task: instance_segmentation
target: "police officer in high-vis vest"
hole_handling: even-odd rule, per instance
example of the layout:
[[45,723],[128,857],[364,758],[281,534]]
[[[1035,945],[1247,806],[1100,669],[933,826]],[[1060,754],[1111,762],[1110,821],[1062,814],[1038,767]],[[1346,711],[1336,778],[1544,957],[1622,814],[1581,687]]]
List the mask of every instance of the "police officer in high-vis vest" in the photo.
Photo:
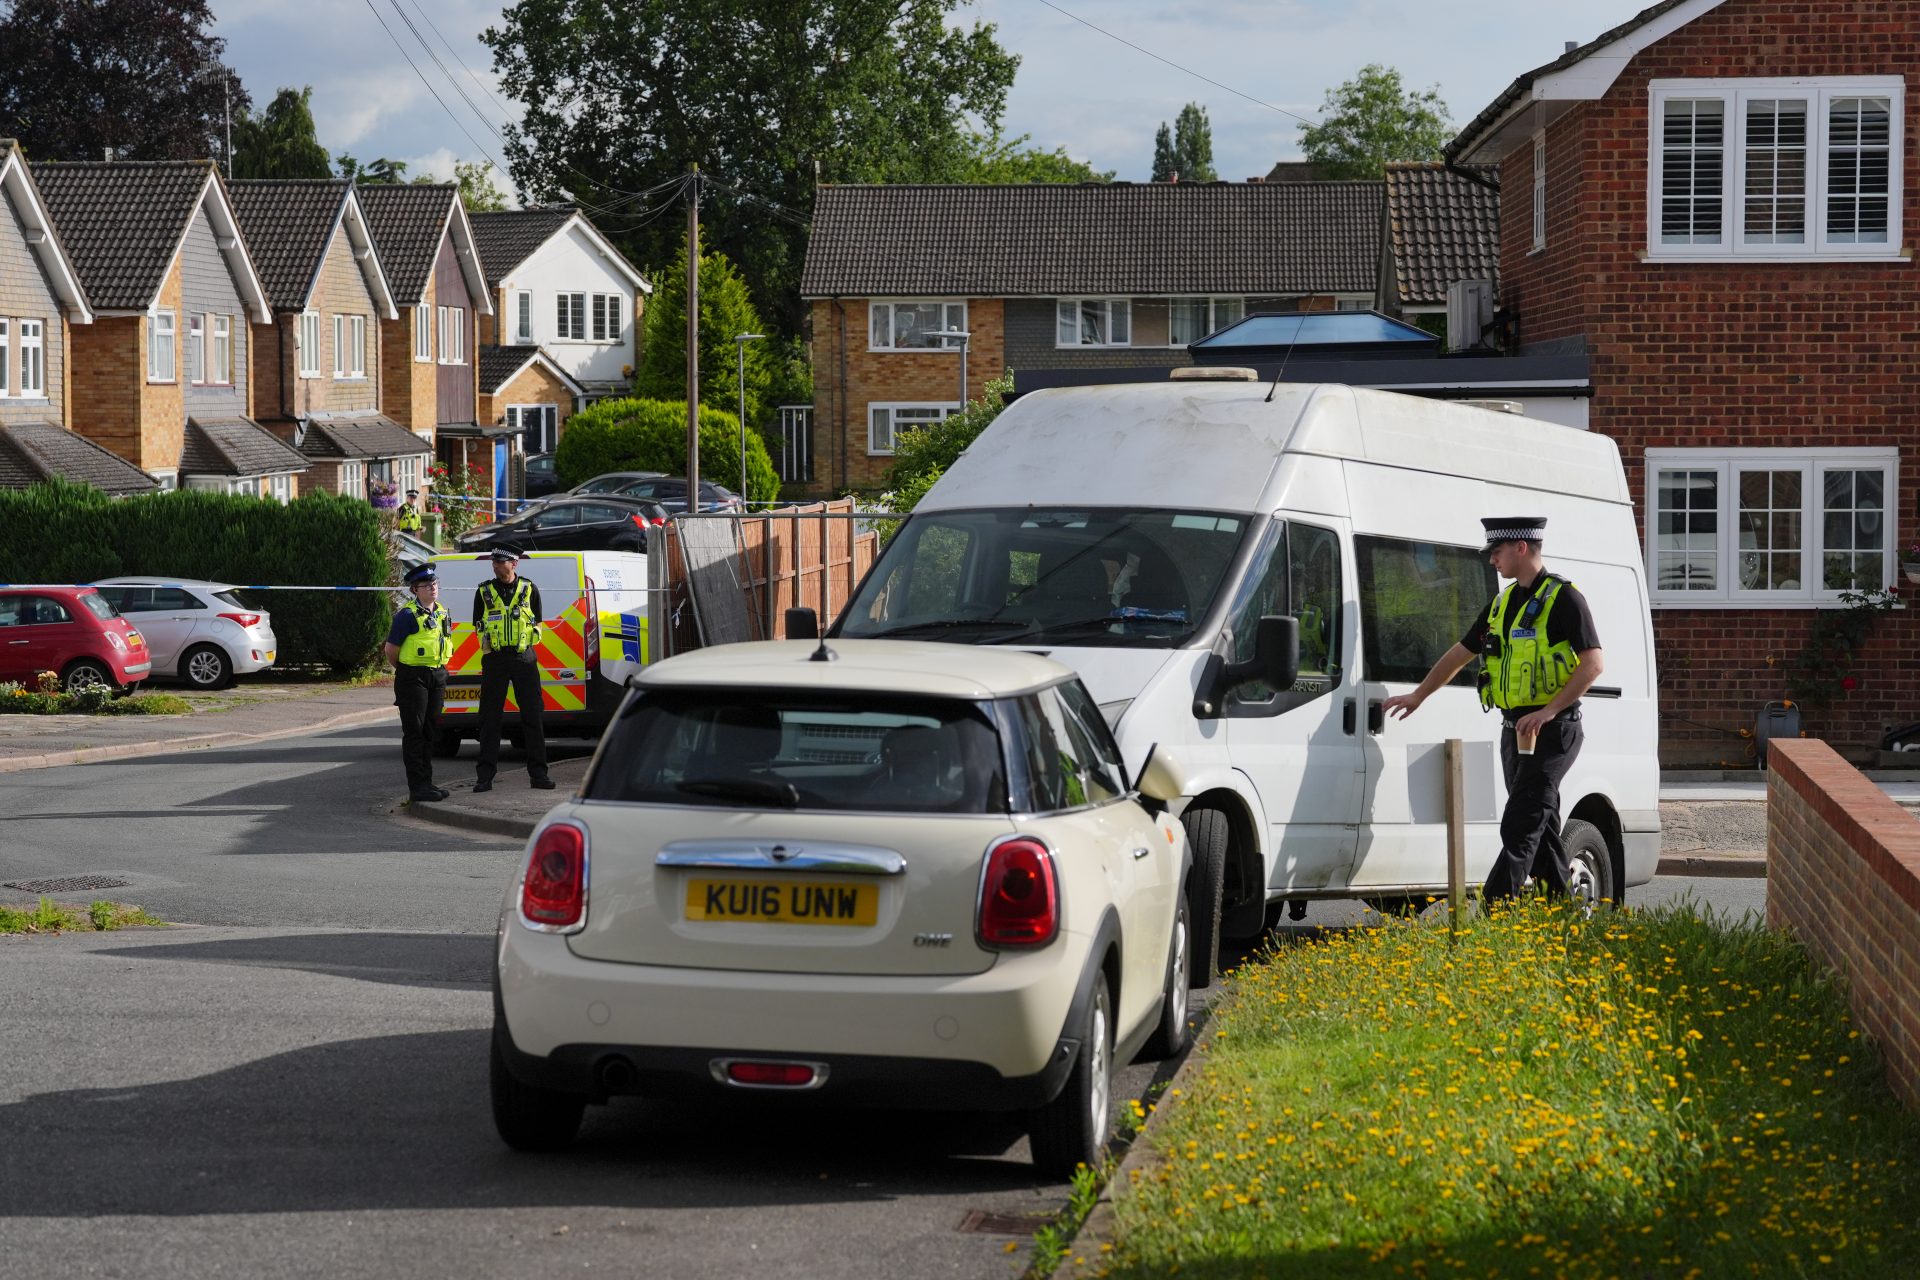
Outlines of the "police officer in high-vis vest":
[[444,800],[450,792],[434,785],[432,777],[432,750],[437,738],[453,644],[451,618],[439,601],[439,585],[435,566],[429,562],[412,569],[403,577],[415,597],[395,614],[383,650],[396,671],[394,689],[402,727],[402,754],[411,801]]
[[1499,577],[1512,580],[1455,646],[1442,656],[1414,692],[1385,699],[1384,711],[1405,718],[1477,656],[1485,658],[1479,681],[1482,706],[1499,710],[1504,720],[1500,750],[1509,799],[1501,821],[1502,847],[1484,886],[1488,900],[1517,896],[1531,874],[1553,895],[1567,892],[1571,868],[1561,837],[1559,785],[1578,755],[1583,739],[1579,699],[1603,671],[1603,654],[1587,601],[1573,584],[1545,569],[1541,552],[1547,520],[1542,517],[1485,518],[1486,553]]
[[475,592],[472,621],[482,649],[478,736],[480,751],[475,792],[489,791],[496,773],[502,720],[508,688],[513,690],[525,745],[531,787],[548,790],[555,786],[549,775],[544,731],[541,674],[535,647],[541,637],[542,603],[537,585],[517,577],[517,563],[523,556],[517,547],[499,544],[490,553],[494,577]]
[[423,518],[421,510],[416,504],[419,494],[418,489],[408,489],[406,493],[406,498],[396,515],[396,527],[399,531],[417,534],[423,529]]

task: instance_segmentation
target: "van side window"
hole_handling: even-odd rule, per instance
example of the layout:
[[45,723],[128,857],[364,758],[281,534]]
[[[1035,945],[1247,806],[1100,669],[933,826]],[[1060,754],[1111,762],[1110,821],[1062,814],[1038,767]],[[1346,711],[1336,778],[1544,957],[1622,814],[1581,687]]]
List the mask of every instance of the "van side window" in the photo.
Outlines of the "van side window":
[[[1477,549],[1381,537],[1355,536],[1363,642],[1364,676],[1369,681],[1419,683],[1437,660],[1467,632],[1475,618],[1485,613],[1497,591],[1497,578],[1487,560]],[[1479,664],[1470,662],[1451,683],[1472,686]]]
[[1239,687],[1227,702],[1228,715],[1271,715],[1300,706],[1326,694],[1339,684],[1344,668],[1341,649],[1343,589],[1339,538],[1332,530],[1295,522],[1275,527],[1255,561],[1231,616],[1232,662],[1246,662],[1255,658],[1258,618],[1273,614],[1293,616],[1299,623],[1299,675],[1293,688],[1282,695],[1260,681]]

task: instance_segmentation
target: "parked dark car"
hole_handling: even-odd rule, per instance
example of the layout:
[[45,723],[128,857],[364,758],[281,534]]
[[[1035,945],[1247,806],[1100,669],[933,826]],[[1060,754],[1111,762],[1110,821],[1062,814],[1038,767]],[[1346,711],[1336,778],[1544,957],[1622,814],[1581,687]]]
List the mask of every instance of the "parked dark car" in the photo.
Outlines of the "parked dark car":
[[149,676],[152,662],[144,639],[95,588],[50,586],[0,591],[0,679],[31,686],[38,673],[52,670],[69,692],[96,685],[127,688]]
[[647,551],[651,529],[666,523],[668,513],[657,503],[616,495],[597,495],[586,499],[565,495],[526,508],[502,521],[474,529],[455,540],[461,550],[484,551],[499,543],[510,543],[525,551],[588,550]]
[[665,477],[667,473],[645,470],[613,472],[596,476],[574,487],[570,492],[577,497],[595,494],[623,492],[626,486],[634,482]]
[[542,453],[529,456],[525,462],[525,496],[529,498],[549,496],[561,491],[555,467],[555,459],[553,453]]
[[[683,477],[643,473],[613,473],[586,482],[576,493],[590,486],[598,486],[593,492],[647,499],[659,503],[670,514],[684,513],[687,509],[687,480]],[[706,511],[742,511],[745,505],[739,495],[719,484],[701,481],[701,510]]]

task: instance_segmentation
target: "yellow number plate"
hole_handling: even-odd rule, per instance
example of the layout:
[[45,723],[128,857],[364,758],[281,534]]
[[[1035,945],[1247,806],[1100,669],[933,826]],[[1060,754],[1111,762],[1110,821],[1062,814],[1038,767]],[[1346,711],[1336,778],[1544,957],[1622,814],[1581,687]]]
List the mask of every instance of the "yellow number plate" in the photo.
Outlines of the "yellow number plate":
[[878,885],[868,884],[844,884],[789,880],[728,880],[694,879],[687,884],[686,914],[689,921],[834,925],[863,927],[873,925],[877,919]]
[[459,686],[449,685],[445,692],[445,698],[449,700],[469,700],[478,699],[480,691],[478,686]]
[[277,651],[270,650],[265,653],[265,659],[269,664],[275,661],[277,657]]

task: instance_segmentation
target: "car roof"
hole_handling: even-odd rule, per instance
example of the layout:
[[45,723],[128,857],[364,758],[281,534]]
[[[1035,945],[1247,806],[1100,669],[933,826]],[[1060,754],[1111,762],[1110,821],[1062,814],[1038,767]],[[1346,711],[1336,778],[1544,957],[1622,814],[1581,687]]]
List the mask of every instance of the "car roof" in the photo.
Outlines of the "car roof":
[[582,486],[610,480],[635,480],[666,477],[667,473],[655,471],[622,471],[620,472],[602,473],[582,482]]
[[1071,670],[1039,654],[996,646],[964,646],[927,642],[879,640],[830,640],[825,647],[836,656],[833,661],[814,661],[818,641],[773,641],[726,644],[689,652],[644,668],[637,681],[643,689],[700,686],[760,686],[916,694],[977,700],[1018,695],[1071,678]]
[[634,495],[614,493],[570,493],[562,495],[554,495],[550,502],[543,504],[549,506],[569,504],[611,503],[639,506],[659,506],[655,500]]
[[128,575],[96,580],[94,586],[173,586],[218,591],[235,589],[235,584],[213,581],[157,575]]

